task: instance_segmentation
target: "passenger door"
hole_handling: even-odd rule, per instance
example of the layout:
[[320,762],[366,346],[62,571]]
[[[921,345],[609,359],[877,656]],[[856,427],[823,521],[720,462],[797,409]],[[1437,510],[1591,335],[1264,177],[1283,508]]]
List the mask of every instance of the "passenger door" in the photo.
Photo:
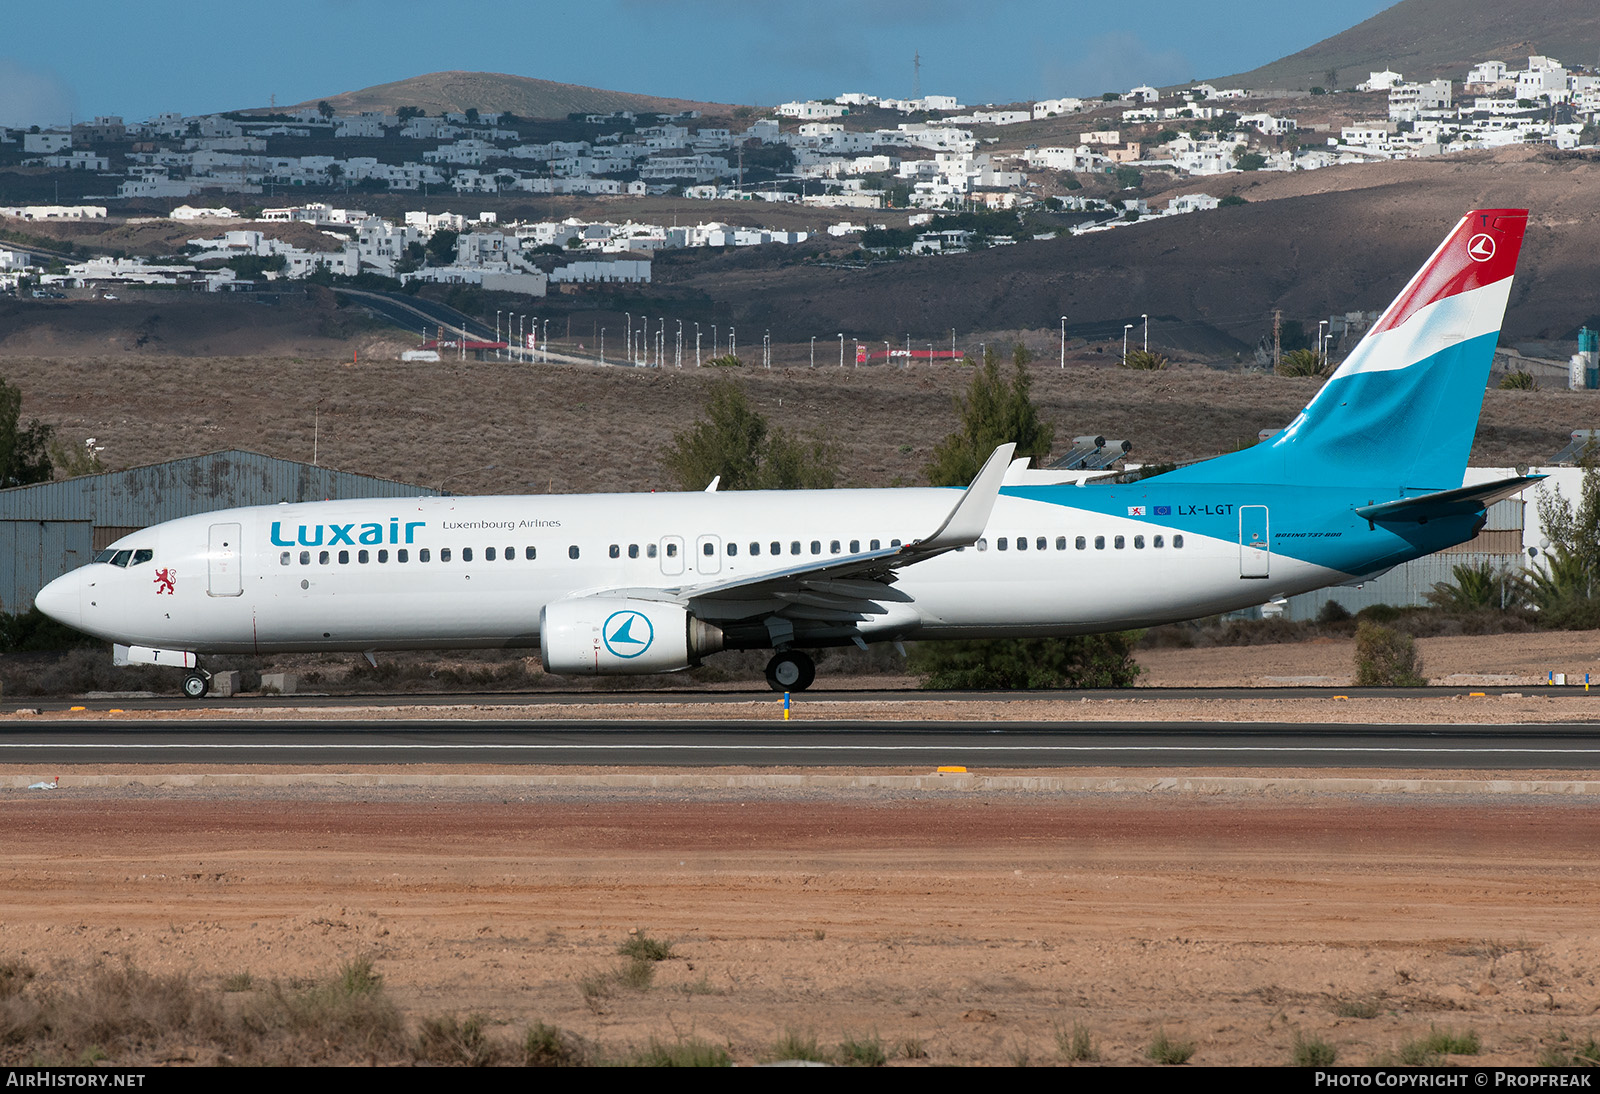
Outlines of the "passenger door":
[[240,571],[240,523],[211,524],[209,536],[209,575],[208,594],[213,597],[234,597],[242,595],[242,579]]

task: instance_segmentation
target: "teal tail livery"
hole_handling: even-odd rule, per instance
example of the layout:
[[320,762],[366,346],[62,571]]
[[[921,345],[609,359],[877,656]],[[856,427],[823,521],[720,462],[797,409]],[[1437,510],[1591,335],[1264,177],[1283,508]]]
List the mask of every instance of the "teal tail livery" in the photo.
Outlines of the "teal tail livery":
[[36,605],[51,618],[112,642],[118,663],[170,665],[185,671],[183,691],[198,698],[209,690],[203,654],[538,647],[546,671],[568,675],[658,674],[684,670],[725,649],[771,649],[766,680],[776,690],[804,690],[815,678],[810,649],[888,641],[1061,636],[1140,627],[1213,614],[1372,576],[1401,563],[1472,539],[1484,525],[1487,507],[1538,480],[1529,476],[1464,487],[1464,473],[1525,227],[1525,210],[1478,210],[1465,216],[1301,413],[1282,431],[1258,446],[1130,484],[1070,482],[1011,460],[1014,445],[998,447],[967,489],[776,491],[348,500],[242,508],[182,518],[128,535],[40,591]]

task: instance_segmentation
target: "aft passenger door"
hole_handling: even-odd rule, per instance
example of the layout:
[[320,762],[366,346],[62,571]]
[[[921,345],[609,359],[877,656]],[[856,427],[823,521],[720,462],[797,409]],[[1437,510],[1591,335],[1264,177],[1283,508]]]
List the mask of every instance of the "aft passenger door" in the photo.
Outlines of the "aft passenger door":
[[1270,574],[1270,541],[1268,508],[1264,506],[1241,506],[1240,511],[1240,575],[1242,579],[1267,578]]

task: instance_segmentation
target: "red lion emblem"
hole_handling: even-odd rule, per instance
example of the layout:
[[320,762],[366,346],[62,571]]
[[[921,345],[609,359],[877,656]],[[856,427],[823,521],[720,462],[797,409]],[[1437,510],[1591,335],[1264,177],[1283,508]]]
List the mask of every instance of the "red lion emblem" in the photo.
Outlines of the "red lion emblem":
[[175,574],[170,568],[162,568],[157,571],[154,580],[157,587],[156,591],[157,595],[164,594],[173,595],[175,591]]

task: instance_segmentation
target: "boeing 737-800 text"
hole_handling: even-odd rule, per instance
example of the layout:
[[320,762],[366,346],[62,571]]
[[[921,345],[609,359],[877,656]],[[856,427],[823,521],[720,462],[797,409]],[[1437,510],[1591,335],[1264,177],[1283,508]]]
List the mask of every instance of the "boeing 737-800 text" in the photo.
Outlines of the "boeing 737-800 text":
[[1362,577],[1474,538],[1490,504],[1536,481],[1526,476],[1469,488],[1461,485],[1528,215],[1523,210],[1481,210],[1464,217],[1303,411],[1282,431],[1255,447],[1128,484],[1050,483],[1012,463],[1012,445],[997,449],[968,488],[355,500],[243,508],[176,520],[129,535],[39,592],[37,607],[61,622],[115,643],[122,660],[186,667],[185,692],[206,694],[201,654],[539,646],[546,671],[561,674],[646,674],[679,671],[722,649],[773,649],[767,677],[774,689],[805,689],[815,673],[805,648],[913,639],[1061,636],[1140,627],[1223,612]]

